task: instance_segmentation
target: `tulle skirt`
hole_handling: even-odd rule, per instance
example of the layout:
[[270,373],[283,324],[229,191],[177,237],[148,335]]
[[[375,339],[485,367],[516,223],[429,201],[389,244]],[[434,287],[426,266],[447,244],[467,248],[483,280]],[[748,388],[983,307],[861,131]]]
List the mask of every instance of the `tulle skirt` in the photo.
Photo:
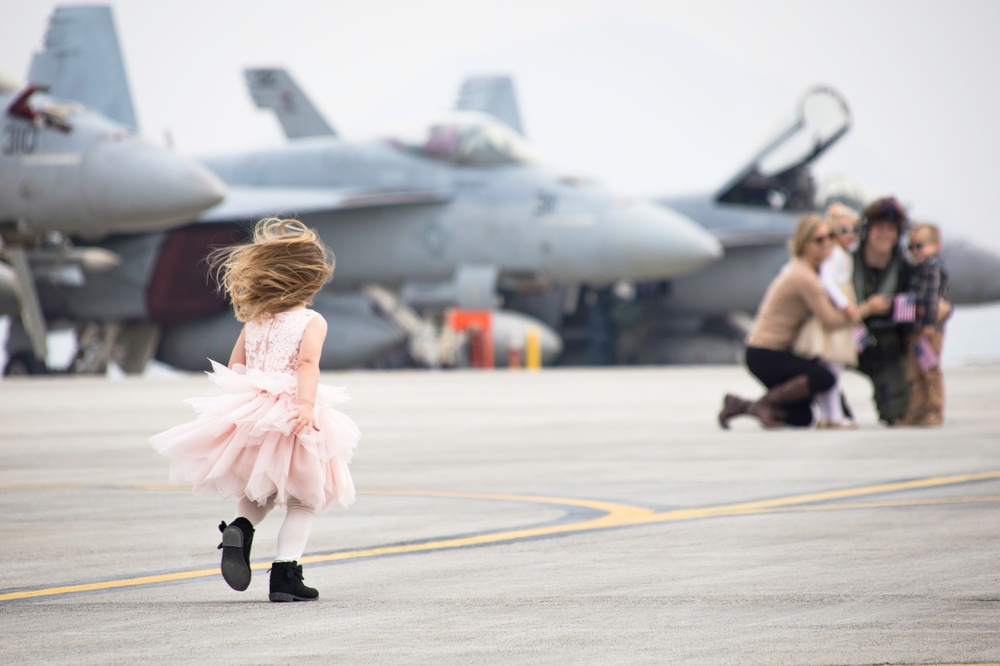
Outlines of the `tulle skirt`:
[[262,506],[273,496],[276,504],[284,506],[290,497],[321,512],[335,502],[347,506],[355,499],[355,489],[348,467],[361,433],[352,420],[332,407],[349,399],[343,387],[319,385],[316,403],[316,429],[307,429],[295,436],[291,431],[296,408],[297,377],[293,374],[259,372],[237,364],[232,370],[213,361],[210,379],[221,389],[216,395],[186,400],[198,414],[196,420],[172,428],[150,439],[153,448],[171,459],[170,482],[191,484],[196,492],[213,491],[227,497],[246,497]]

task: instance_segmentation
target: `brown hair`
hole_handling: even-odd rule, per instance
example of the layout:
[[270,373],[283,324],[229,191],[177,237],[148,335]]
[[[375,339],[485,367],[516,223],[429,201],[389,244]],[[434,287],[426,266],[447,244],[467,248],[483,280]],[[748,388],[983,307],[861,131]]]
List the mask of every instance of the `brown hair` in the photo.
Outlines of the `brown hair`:
[[893,197],[884,197],[874,201],[864,210],[863,215],[866,225],[870,225],[876,222],[881,221],[887,222],[895,224],[900,235],[906,230],[909,218],[905,208],[898,200]]
[[821,225],[829,225],[826,219],[820,215],[816,214],[809,214],[802,218],[798,223],[793,236],[789,240],[789,250],[793,257],[801,257],[808,243],[817,229]]
[[218,249],[209,255],[209,263],[215,275],[218,287],[230,296],[237,320],[245,322],[303,305],[311,305],[313,296],[332,278],[335,260],[332,252],[324,245],[315,232],[297,219],[266,218],[257,222],[251,243]]

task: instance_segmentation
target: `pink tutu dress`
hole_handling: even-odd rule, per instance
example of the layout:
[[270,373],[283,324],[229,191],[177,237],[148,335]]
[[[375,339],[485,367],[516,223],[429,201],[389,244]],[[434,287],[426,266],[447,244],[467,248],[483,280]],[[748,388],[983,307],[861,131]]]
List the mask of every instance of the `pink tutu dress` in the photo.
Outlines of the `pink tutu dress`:
[[344,388],[319,384],[315,412],[317,429],[306,428],[296,436],[290,432],[298,403],[298,351],[306,326],[317,313],[308,308],[271,315],[245,325],[246,366],[236,365],[232,370],[213,361],[209,377],[219,388],[215,395],[186,400],[198,414],[197,420],[174,427],[151,438],[153,448],[171,459],[171,482],[191,484],[196,492],[212,490],[226,497],[245,497],[263,506],[273,495],[275,504],[285,506],[290,497],[321,512],[334,502],[347,506],[355,499],[355,490],[348,466],[361,433],[353,421],[333,407],[349,399]]

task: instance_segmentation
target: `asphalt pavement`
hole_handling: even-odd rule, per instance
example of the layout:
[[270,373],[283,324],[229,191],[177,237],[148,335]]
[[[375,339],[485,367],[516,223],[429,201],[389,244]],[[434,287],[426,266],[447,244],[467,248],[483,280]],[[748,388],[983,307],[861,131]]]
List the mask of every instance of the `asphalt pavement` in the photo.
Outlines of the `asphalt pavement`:
[[737,419],[726,433],[714,421],[725,391],[758,395],[757,383],[740,367],[681,368],[426,372],[349,372],[323,375],[323,382],[347,386],[355,399],[343,407],[364,432],[352,469],[359,492],[355,505],[318,517],[303,560],[306,582],[320,591],[318,602],[269,603],[266,582],[282,512],[268,516],[255,535],[253,581],[243,594],[231,590],[218,574],[218,522],[232,518],[234,502],[168,484],[168,463],[148,446],[149,436],[192,417],[183,400],[212,390],[204,375],[139,379],[57,378],[0,381],[0,664],[907,664],[1000,662],[1000,367],[947,370],[948,407],[941,429],[886,428],[876,424],[867,382],[849,374],[844,385],[861,425],[857,430],[763,430],[749,419]]

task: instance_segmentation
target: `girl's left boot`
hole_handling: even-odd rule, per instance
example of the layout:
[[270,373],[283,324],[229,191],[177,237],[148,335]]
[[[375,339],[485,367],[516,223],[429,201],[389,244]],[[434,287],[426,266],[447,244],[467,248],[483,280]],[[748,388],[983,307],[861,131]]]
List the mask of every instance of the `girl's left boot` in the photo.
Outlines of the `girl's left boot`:
[[231,588],[238,591],[246,591],[251,581],[250,554],[253,537],[255,531],[250,521],[243,517],[239,517],[227,526],[225,522],[220,523],[219,528],[222,533],[222,543],[218,546],[222,550],[221,569],[222,575]]
[[270,580],[269,600],[273,602],[306,601],[317,599],[319,595],[316,589],[308,587],[304,584],[302,566],[295,561],[287,562],[276,562],[272,564]]

